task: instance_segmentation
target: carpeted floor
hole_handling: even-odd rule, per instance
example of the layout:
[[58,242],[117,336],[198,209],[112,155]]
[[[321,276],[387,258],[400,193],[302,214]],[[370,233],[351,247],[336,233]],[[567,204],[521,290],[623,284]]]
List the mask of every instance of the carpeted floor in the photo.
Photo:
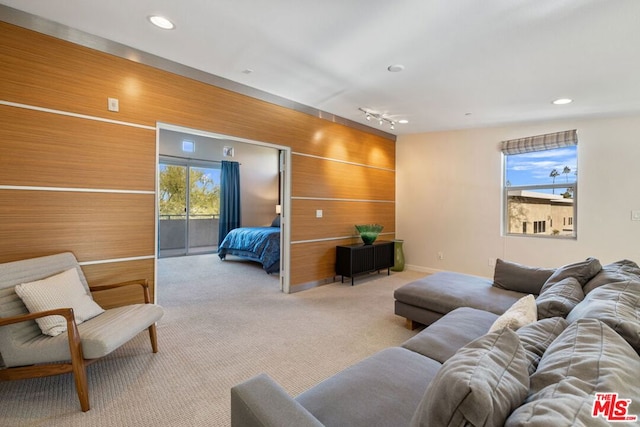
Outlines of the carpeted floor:
[[0,426],[80,426],[84,427],[137,426],[228,426],[230,422],[229,390],[234,385],[262,372],[266,372],[294,396],[344,368],[386,347],[399,344],[416,333],[404,329],[404,320],[393,314],[393,291],[400,286],[425,274],[409,271],[367,276],[357,279],[355,285],[336,283],[289,295],[280,292],[277,277],[267,275],[257,264],[231,260],[221,262],[215,254],[163,259],[158,261],[158,301],[166,310],[158,325],[159,353],[152,355],[146,332],[140,335],[107,357],[88,368],[91,409],[88,413],[81,413],[71,375],[0,383]]

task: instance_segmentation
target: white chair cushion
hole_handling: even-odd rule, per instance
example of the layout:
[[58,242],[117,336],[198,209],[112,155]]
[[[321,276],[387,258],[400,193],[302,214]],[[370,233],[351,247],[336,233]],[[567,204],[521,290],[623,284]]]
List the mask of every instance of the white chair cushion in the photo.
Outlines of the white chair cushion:
[[[61,308],[73,308],[75,320],[78,325],[104,312],[105,311],[88,294],[81,281],[76,268],[72,268],[63,272],[41,280],[16,285],[15,290],[31,314],[32,313]],[[44,334],[52,336],[57,336],[67,330],[66,321],[62,316],[46,316],[35,320]]]

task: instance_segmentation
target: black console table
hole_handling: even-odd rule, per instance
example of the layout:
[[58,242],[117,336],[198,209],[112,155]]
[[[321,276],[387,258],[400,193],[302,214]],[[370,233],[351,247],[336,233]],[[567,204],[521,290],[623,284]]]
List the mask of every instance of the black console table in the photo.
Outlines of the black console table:
[[336,246],[336,274],[342,275],[342,283],[344,283],[344,277],[351,277],[352,287],[354,283],[354,276],[375,271],[379,271],[386,268],[388,276],[390,273],[390,269],[394,264],[394,243],[390,241],[377,241],[370,245],[359,244],[340,246]]

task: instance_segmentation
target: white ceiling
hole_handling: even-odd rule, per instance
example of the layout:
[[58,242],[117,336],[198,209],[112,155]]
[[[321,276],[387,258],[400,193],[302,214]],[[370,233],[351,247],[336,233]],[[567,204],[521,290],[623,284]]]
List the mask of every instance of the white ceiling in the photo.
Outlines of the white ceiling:
[[[0,0],[1,4],[216,75],[359,123],[379,127],[366,121],[358,108],[365,107],[398,118],[406,118],[410,123],[383,130],[396,135],[430,131],[468,128],[564,118],[607,116],[640,112],[640,0],[268,0]],[[152,14],[163,14],[176,24],[175,30],[159,30],[146,20]],[[575,99],[571,105],[555,106],[550,102],[560,96]],[[386,69],[390,64],[404,64],[404,72],[391,73]]]

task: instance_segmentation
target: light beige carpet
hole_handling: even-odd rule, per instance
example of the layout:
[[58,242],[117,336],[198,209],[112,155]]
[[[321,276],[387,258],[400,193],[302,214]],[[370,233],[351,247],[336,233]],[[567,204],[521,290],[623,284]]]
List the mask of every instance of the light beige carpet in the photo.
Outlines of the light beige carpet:
[[166,310],[158,325],[159,353],[151,354],[148,335],[144,333],[88,369],[91,409],[88,413],[81,413],[71,375],[0,383],[0,426],[127,426],[228,426],[230,422],[230,387],[265,371],[294,396],[348,366],[386,347],[399,344],[416,333],[404,329],[404,320],[393,314],[393,290],[425,273],[409,272],[365,276],[356,280],[356,285],[336,283],[289,295],[280,292],[277,277],[268,275],[256,264],[233,260],[221,261],[215,254],[163,259],[158,262],[158,301]]

